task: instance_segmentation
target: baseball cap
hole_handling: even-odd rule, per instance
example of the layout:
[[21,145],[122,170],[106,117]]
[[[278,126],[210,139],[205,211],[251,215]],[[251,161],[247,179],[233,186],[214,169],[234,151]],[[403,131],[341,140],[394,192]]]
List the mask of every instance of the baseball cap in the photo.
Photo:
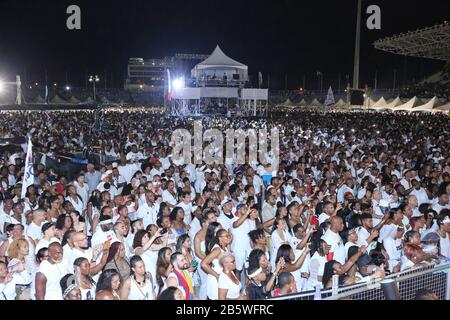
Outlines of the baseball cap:
[[55,226],[55,223],[51,222],[46,222],[48,223],[44,223],[41,228],[42,233],[46,233],[44,232],[46,231],[53,226]]
[[232,201],[226,197],[225,197],[223,201],[222,199],[221,206],[223,206],[227,203]]

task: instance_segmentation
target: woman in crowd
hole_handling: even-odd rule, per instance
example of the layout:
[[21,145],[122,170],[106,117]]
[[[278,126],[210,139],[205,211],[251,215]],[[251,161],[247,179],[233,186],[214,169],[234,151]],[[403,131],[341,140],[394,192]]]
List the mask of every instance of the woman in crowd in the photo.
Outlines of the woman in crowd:
[[327,256],[330,250],[329,245],[322,239],[318,239],[317,249],[310,259],[308,284],[307,285],[309,290],[314,290],[316,286],[322,287],[322,280],[324,272],[324,268],[327,261]]
[[183,292],[179,288],[175,287],[169,287],[162,291],[161,293],[158,297],[157,300],[185,300],[185,296]]
[[157,289],[158,295],[167,288],[167,280],[168,276],[172,271],[172,266],[170,262],[170,258],[173,252],[171,248],[167,247],[159,249],[156,265],[156,279]]
[[135,255],[130,259],[131,269],[131,274],[129,278],[125,280],[122,286],[121,293],[121,300],[154,300],[156,297],[153,284],[152,277],[149,273],[145,271],[145,266],[144,262],[140,256]]
[[25,259],[29,253],[29,244],[27,240],[23,239],[17,239],[12,242],[8,249],[8,255],[9,259],[8,268],[13,275],[13,277],[16,287],[16,300],[31,300],[31,283],[33,279],[31,278],[30,267],[27,268],[27,264]]
[[72,211],[70,214],[71,219],[72,217],[73,225],[73,229],[77,232],[82,232],[86,234],[87,233],[86,226],[84,219],[80,214],[78,211]]
[[[153,283],[156,283],[156,266],[158,258],[158,251],[162,248],[167,246],[167,232],[161,235],[162,229],[157,229],[152,235],[145,230],[141,230],[137,231],[134,238],[133,247],[135,255],[140,255],[144,262],[145,267],[147,272],[151,274],[153,278]],[[158,244],[154,243],[158,240],[162,240],[162,242]]]
[[80,288],[76,283],[75,276],[72,274],[66,274],[66,275],[62,277],[60,281],[60,285],[61,287],[63,300],[82,300],[82,296]]
[[125,247],[123,243],[117,241],[113,243],[109,249],[109,253],[103,270],[113,269],[119,272],[122,280],[127,280],[130,275],[131,270],[130,269],[130,264],[125,254]]
[[0,300],[15,300],[16,298],[16,289],[15,282],[13,278],[13,274],[9,271],[5,263],[6,262],[0,261]]
[[275,219],[274,223],[271,237],[270,242],[270,258],[272,269],[275,269],[276,259],[278,250],[281,245],[290,243],[291,236],[286,230],[286,222],[284,218],[280,217]]
[[61,214],[57,219],[56,223],[55,224],[56,229],[61,230],[63,234],[68,230],[71,229],[73,229],[73,221],[70,214]]
[[96,295],[95,299],[104,299],[104,297],[110,297],[112,296],[114,300],[120,300],[119,287],[120,289],[121,281],[120,273],[113,269],[109,269],[102,272],[99,278],[96,288]]
[[325,263],[324,268],[324,272],[322,278],[322,283],[324,288],[331,288],[332,284],[332,276],[336,274],[340,276],[340,283],[343,283],[345,278],[348,274],[346,273],[354,274],[356,271],[356,269],[350,270],[355,264],[358,259],[365,251],[365,247],[362,246],[358,249],[357,253],[352,256],[347,261],[344,265],[341,264],[335,260],[331,260]]
[[241,291],[241,284],[234,271],[236,269],[235,258],[230,252],[223,252],[219,258],[219,262],[221,267],[223,271],[220,273],[218,281],[218,300],[246,300],[247,298],[245,291]]
[[[47,260],[49,256],[48,255],[48,248],[41,248],[37,253],[35,256],[35,266],[31,274],[31,279],[35,279],[36,273],[42,261]],[[35,281],[31,281],[30,295],[32,300],[36,299],[35,298]]]
[[229,246],[231,242],[231,234],[227,231],[223,229],[219,229],[213,239],[209,244],[210,251],[207,247],[207,253],[206,257],[202,260],[201,265],[204,271],[208,274],[207,281],[207,295],[208,299],[213,300],[218,300],[218,283],[219,277],[222,271],[222,267],[219,262],[219,256],[224,253],[230,251]]
[[74,273],[80,288],[82,297],[82,300],[93,300],[95,296],[96,288],[96,283],[91,276],[90,271],[90,263],[88,259],[83,257],[78,257],[80,258],[75,259],[73,264],[74,268]]
[[170,218],[172,229],[174,229],[178,237],[182,235],[187,233],[189,230],[189,226],[185,224],[184,219],[184,212],[183,208],[179,207],[175,207],[171,212],[170,214]]

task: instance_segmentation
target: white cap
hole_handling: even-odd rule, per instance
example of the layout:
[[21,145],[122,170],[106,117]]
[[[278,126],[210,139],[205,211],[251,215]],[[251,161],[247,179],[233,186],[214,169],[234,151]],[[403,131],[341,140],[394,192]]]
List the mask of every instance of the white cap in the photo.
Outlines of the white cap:
[[102,174],[101,179],[102,180],[108,176],[108,175],[112,175],[112,170],[107,170],[106,172]]
[[118,167],[118,163],[117,162],[113,162],[112,165],[113,168],[117,168]]
[[418,210],[415,210],[413,213],[412,217],[421,217],[425,215]]
[[222,199],[221,206],[223,206],[227,203],[231,201],[231,199],[228,199],[226,196],[223,201]]

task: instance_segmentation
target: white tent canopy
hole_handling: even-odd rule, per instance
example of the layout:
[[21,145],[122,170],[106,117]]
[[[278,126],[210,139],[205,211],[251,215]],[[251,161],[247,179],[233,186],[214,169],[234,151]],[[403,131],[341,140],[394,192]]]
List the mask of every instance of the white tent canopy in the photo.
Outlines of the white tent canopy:
[[395,111],[412,111],[412,109],[416,107],[421,104],[421,103],[417,97],[415,96],[405,103],[400,105],[391,107],[392,110]]
[[387,103],[385,99],[383,98],[385,97],[382,97],[374,104],[370,106],[370,109],[379,109],[381,107],[385,106]]
[[444,111],[448,112],[450,109],[450,102],[446,104],[445,104],[434,109],[434,110],[439,111]]
[[317,99],[316,97],[309,105],[312,106],[317,107],[321,107],[324,105],[320,103]]
[[335,107],[339,108],[343,107],[347,105],[347,104],[342,98],[340,99],[336,102]]
[[59,95],[55,95],[50,101],[50,103],[55,104],[64,104],[68,102],[64,100],[59,96]]
[[402,103],[399,97],[396,98],[392,101],[384,106],[382,106],[379,108],[377,109],[392,109],[396,107],[397,106],[401,105]]
[[225,73],[228,79],[233,79],[233,74],[239,74],[239,80],[248,81],[248,66],[245,65],[227,56],[221,49],[217,44],[215,49],[208,58],[196,65],[191,71],[191,76],[198,78],[205,76],[211,76],[215,75],[218,77],[222,77]]
[[307,106],[308,105],[307,101],[303,98],[299,103],[298,106]]
[[410,111],[433,111],[433,107],[434,109],[438,104],[438,100],[436,96],[434,97],[424,104],[414,108]]

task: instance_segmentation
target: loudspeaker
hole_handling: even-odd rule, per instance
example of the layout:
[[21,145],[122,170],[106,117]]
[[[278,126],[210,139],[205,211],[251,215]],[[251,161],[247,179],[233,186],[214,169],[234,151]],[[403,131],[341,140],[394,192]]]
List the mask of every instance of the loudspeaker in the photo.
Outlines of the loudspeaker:
[[364,91],[359,89],[350,89],[350,99],[351,105],[357,105],[361,106],[364,105]]

